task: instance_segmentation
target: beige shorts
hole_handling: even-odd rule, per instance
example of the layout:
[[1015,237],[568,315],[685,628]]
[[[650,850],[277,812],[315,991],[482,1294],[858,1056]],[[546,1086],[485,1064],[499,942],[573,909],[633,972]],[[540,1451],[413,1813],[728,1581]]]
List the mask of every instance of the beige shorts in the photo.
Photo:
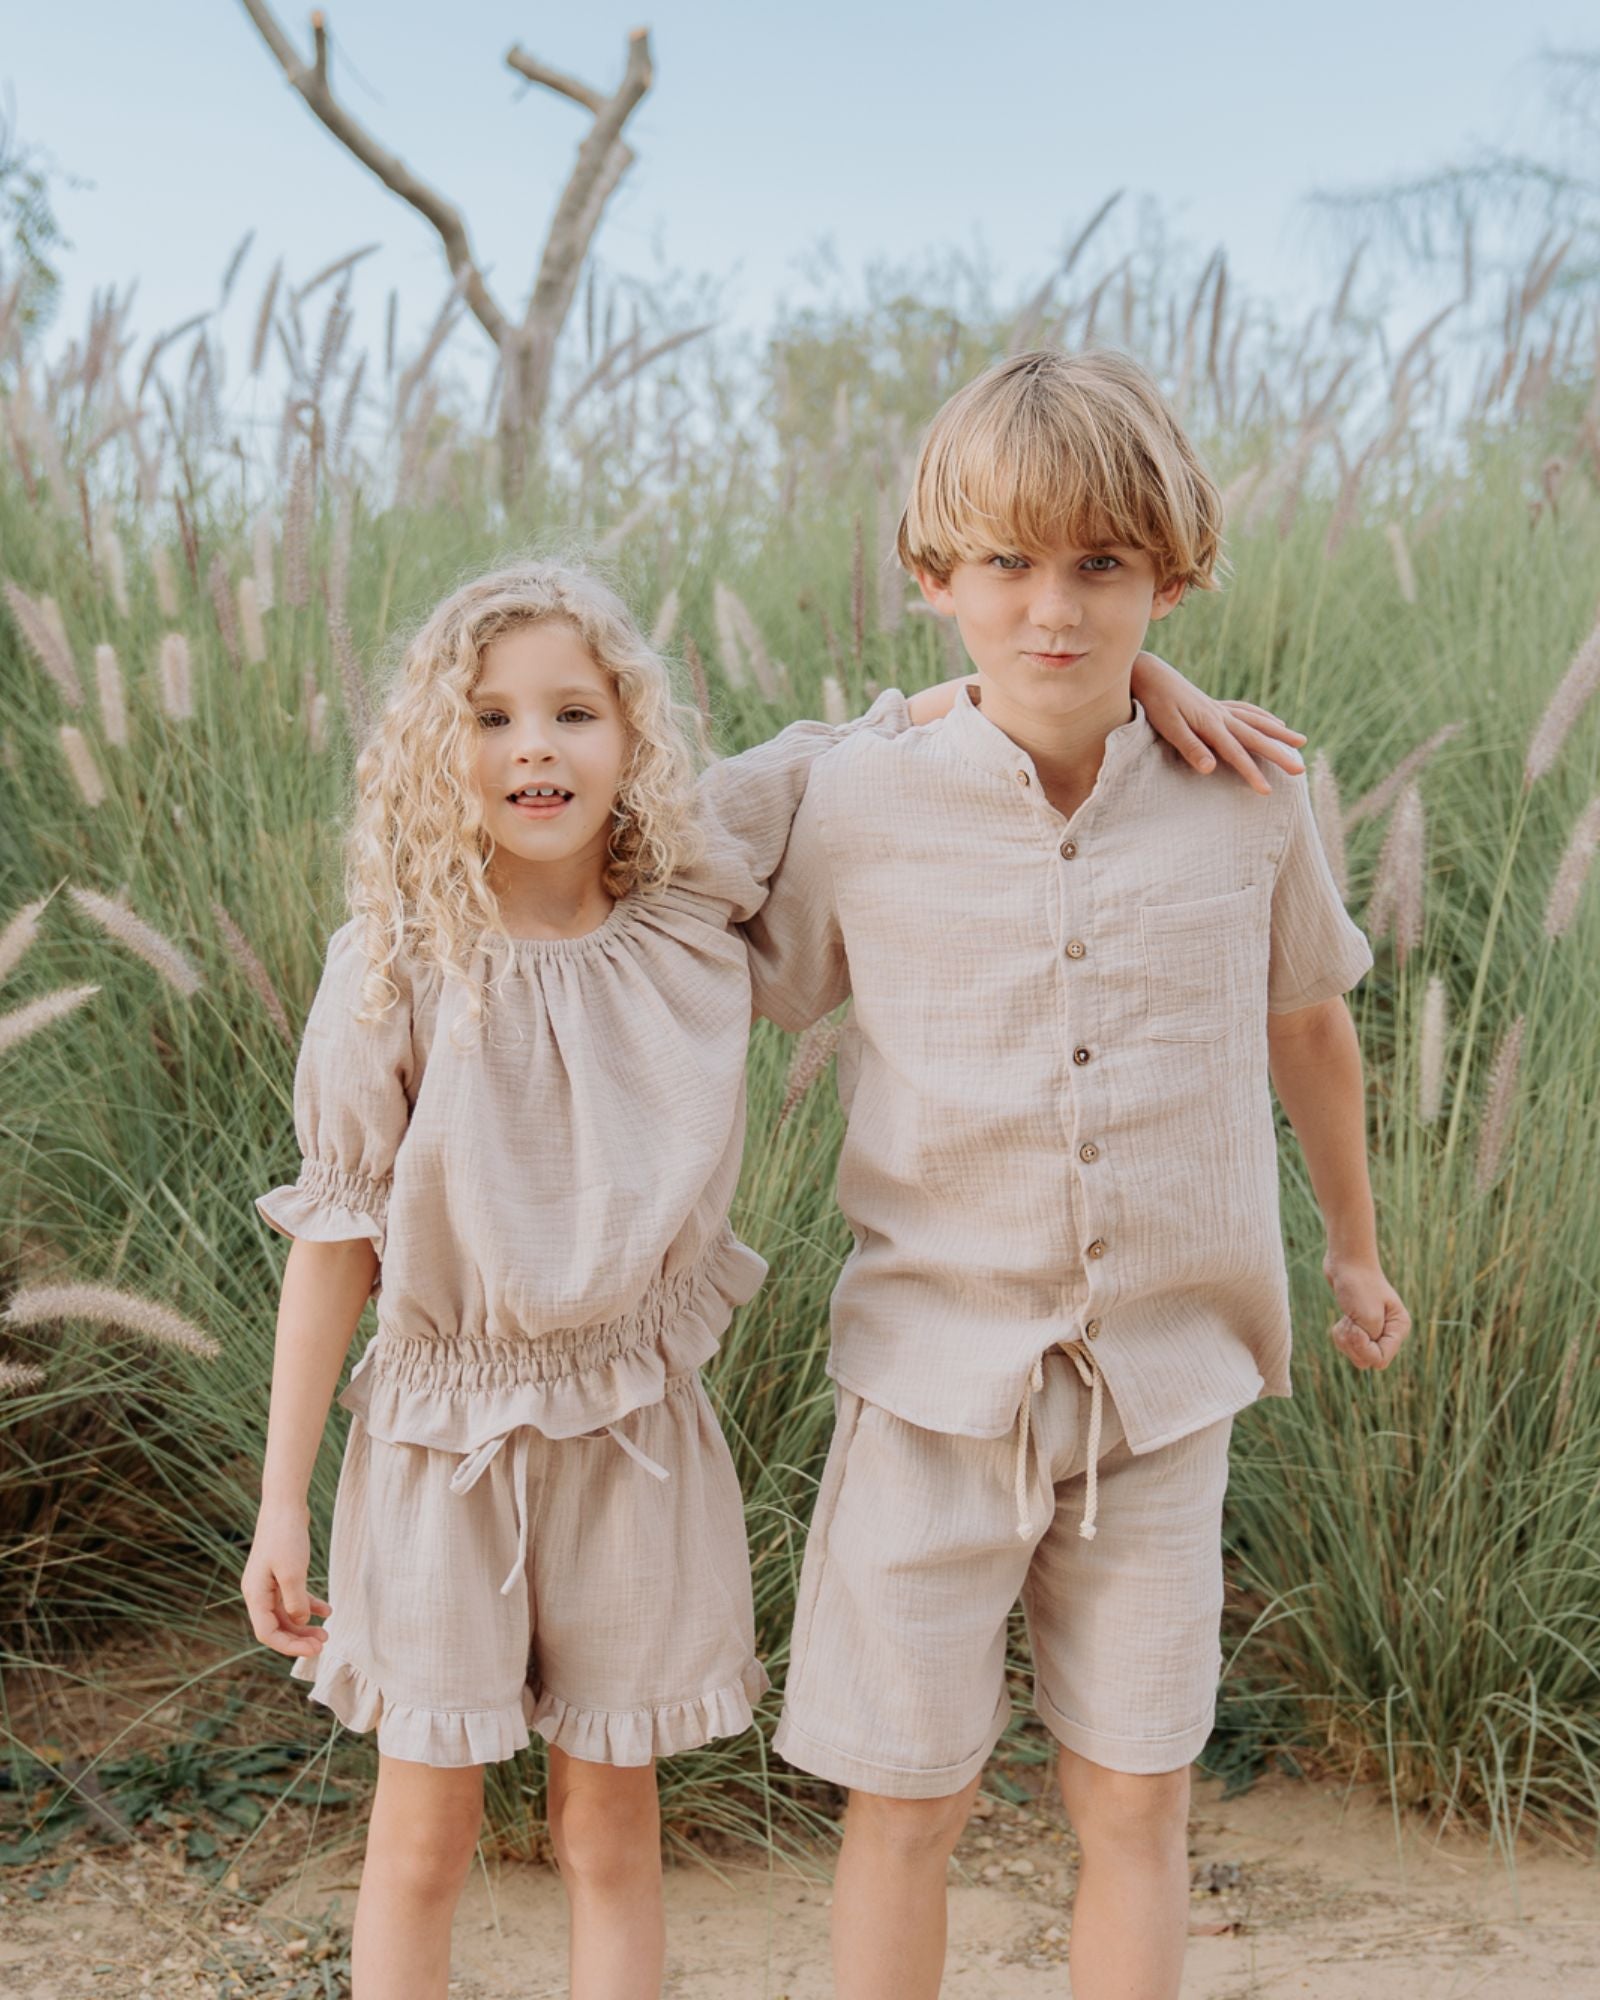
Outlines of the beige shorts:
[[669,1378],[663,1399],[594,1434],[554,1441],[525,1426],[466,1455],[372,1438],[358,1417],[352,1421],[337,1493],[330,1551],[328,1640],[318,1661],[297,1661],[293,1672],[350,1729],[376,1731],[382,1753],[439,1767],[505,1760],[528,1745],[530,1728],[583,1761],[634,1767],[745,1730],[768,1681],[755,1657],[751,1585],[742,1502],[730,1453],[697,1372]]
[[[1031,1435],[1012,1435],[989,1441],[921,1429],[845,1390],[806,1548],[777,1751],[802,1771],[886,1797],[935,1798],[958,1793],[982,1768],[1011,1717],[1004,1665],[1008,1617],[1020,1594],[1033,1650],[1035,1709],[1059,1741],[1098,1764],[1135,1774],[1186,1767],[1204,1746],[1214,1723],[1222,1603],[1221,1514],[1227,1479],[1231,1415],[1143,1456],[1130,1452],[1108,1391],[1104,1398],[1094,1539],[1082,1539],[1090,1394],[1065,1353],[1051,1350],[1031,1410]],[[1030,1530],[1019,1535],[1019,1500]]]

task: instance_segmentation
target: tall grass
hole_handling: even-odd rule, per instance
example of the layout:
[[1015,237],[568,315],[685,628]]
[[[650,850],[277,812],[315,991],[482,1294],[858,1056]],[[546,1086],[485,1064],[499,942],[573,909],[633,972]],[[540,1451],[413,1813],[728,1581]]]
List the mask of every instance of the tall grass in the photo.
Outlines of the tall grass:
[[[41,1680],[130,1621],[249,1638],[236,1590],[254,1513],[281,1248],[250,1204],[290,1166],[293,1048],[338,911],[338,824],[373,663],[394,631],[474,565],[541,538],[611,539],[625,588],[701,678],[725,747],[953,670],[948,637],[881,567],[915,430],[950,386],[1003,347],[1015,321],[989,306],[886,291],[860,312],[789,321],[767,349],[753,414],[713,369],[691,403],[685,378],[579,398],[516,519],[498,510],[492,450],[427,368],[389,368],[387,406],[348,371],[297,385],[265,491],[244,498],[218,472],[220,364],[190,370],[159,422],[95,442],[138,406],[99,327],[50,384],[3,352],[0,538],[15,617],[0,615],[0,948],[7,1011],[75,992],[0,1051],[1,1296],[95,1285],[163,1306],[219,1345],[213,1360],[100,1313],[0,1327],[0,1609],[9,1671]],[[1401,801],[1404,913],[1353,1003],[1368,1067],[1371,1150],[1386,1264],[1417,1319],[1413,1341],[1386,1374],[1356,1374],[1331,1349],[1317,1210],[1287,1134],[1282,1187],[1297,1328],[1294,1400],[1263,1405],[1237,1424],[1228,1513],[1228,1659],[1218,1751],[1237,1767],[1285,1750],[1306,1767],[1385,1778],[1399,1803],[1468,1819],[1506,1844],[1524,1822],[1600,1836],[1600,1276],[1592,1209],[1600,1174],[1600,1048],[1590,984],[1600,938],[1600,891],[1585,883],[1600,762],[1589,662],[1600,502],[1576,432],[1596,386],[1580,360],[1516,408],[1495,370],[1457,430],[1326,316],[1323,343],[1290,355],[1228,292],[1218,263],[1178,299],[1132,268],[1028,308],[1027,337],[1127,337],[1179,392],[1235,495],[1231,586],[1163,628],[1170,654],[1213,691],[1269,702],[1311,733],[1321,813],[1339,813],[1351,910],[1366,912]],[[780,1682],[806,1522],[832,1419],[825,1369],[827,1298],[848,1237],[830,1199],[841,1117],[825,1079],[791,1091],[792,1045],[764,1024],[751,1041],[749,1142],[734,1221],[774,1267],[708,1373],[744,1482],[762,1648]],[[761,1733],[674,1761],[664,1776],[671,1825],[795,1840],[827,1795],[770,1765]],[[491,1813],[508,1842],[527,1841],[538,1810],[538,1756],[492,1774]],[[260,1727],[276,1735],[303,1697],[258,1653]],[[343,1420],[336,1411],[312,1493],[323,1549]],[[1557,451],[1572,460],[1556,504],[1537,471]]]

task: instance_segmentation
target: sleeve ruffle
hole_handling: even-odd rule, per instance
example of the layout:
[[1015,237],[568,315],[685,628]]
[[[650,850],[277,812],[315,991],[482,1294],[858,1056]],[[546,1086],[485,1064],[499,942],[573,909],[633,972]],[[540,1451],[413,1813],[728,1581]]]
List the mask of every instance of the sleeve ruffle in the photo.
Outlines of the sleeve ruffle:
[[372,1242],[381,1261],[384,1253],[390,1182],[344,1171],[322,1161],[303,1160],[298,1180],[258,1197],[255,1205],[270,1224],[287,1236],[318,1242],[332,1242],[365,1238]]

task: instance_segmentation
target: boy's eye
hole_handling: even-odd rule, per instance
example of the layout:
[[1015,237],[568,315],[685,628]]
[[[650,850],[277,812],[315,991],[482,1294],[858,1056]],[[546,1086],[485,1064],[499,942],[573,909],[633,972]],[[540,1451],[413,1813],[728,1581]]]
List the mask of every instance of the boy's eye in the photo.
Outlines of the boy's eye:
[[1120,569],[1121,565],[1118,559],[1111,555],[1102,553],[1094,555],[1086,559],[1085,567],[1101,565],[1109,565],[1108,569],[1094,569],[1093,573],[1107,574],[1113,570]]
[[1002,553],[996,553],[988,559],[990,564],[998,567],[1003,573],[1015,573],[1027,567],[1027,558],[1018,555]]

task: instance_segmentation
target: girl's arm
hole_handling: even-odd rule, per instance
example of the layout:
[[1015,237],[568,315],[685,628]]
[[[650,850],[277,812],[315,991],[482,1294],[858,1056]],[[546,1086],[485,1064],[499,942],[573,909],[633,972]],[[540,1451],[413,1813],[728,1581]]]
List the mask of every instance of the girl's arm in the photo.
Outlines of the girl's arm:
[[366,1238],[322,1242],[296,1238],[290,1250],[279,1301],[267,1439],[254,1541],[241,1583],[255,1637],[271,1649],[294,1657],[315,1654],[324,1642],[324,1633],[307,1622],[312,1613],[325,1618],[332,1607],[308,1594],[310,1478],[343,1362],[379,1268],[374,1244]]

